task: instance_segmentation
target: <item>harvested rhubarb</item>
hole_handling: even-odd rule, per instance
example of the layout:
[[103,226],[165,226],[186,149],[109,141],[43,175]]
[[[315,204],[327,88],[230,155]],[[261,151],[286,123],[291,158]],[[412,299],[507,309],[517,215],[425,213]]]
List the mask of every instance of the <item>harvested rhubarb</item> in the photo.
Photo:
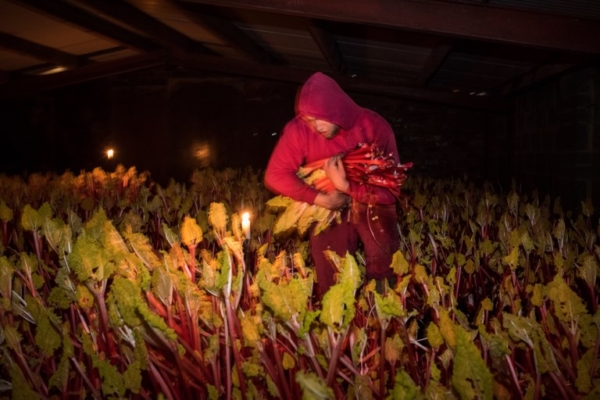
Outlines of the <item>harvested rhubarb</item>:
[[[400,189],[406,179],[406,171],[412,167],[412,163],[399,164],[390,154],[386,155],[374,144],[360,143],[356,148],[344,154],[341,159],[344,165],[347,179],[356,183],[372,185],[387,188],[396,198],[400,200]],[[278,217],[273,229],[274,234],[284,233],[294,228],[303,236],[314,223],[313,234],[318,234],[327,228],[333,220],[340,220],[340,210],[328,210],[318,206],[293,200],[287,197],[279,195],[266,202],[269,207],[279,211]],[[322,192],[328,192],[336,190],[333,183],[325,174],[323,168],[329,157],[306,164],[299,169],[297,175],[307,183]]]
[[[367,184],[387,188],[396,198],[400,198],[400,189],[406,179],[406,171],[412,167],[413,163],[409,162],[404,164],[397,162],[391,154],[385,154],[378,148],[376,144],[360,143],[356,148],[343,155],[341,159],[345,168],[347,180],[360,184]],[[307,164],[300,168],[297,175],[322,192],[328,192],[336,189],[329,178],[323,174],[319,173],[329,158],[325,158]],[[310,178],[313,174],[319,174],[318,177]]]

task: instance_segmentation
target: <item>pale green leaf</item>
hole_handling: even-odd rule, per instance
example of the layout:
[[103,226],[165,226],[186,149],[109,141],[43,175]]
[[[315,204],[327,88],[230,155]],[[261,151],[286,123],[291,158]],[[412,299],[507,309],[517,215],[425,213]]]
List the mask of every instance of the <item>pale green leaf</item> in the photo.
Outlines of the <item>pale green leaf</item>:
[[387,399],[390,400],[407,400],[412,399],[417,400],[424,399],[423,394],[420,389],[415,383],[407,372],[403,370],[397,372],[395,378],[394,387],[391,392]]
[[452,370],[452,376],[451,380],[453,388],[457,391],[461,399],[467,400],[476,399],[490,400],[493,399],[493,377],[483,359],[479,350],[472,340],[471,334],[458,325],[455,326],[456,338],[456,347],[454,357],[454,364]]
[[328,387],[324,381],[315,374],[310,372],[297,371],[295,378],[302,390],[302,400],[332,400],[335,398],[332,388]]
[[11,221],[13,218],[13,213],[12,209],[9,208],[3,200],[0,200],[0,220],[1,220],[6,223],[7,222]]
[[391,267],[393,269],[396,274],[403,275],[409,272],[409,265],[405,258],[403,253],[399,250],[394,253],[392,260]]

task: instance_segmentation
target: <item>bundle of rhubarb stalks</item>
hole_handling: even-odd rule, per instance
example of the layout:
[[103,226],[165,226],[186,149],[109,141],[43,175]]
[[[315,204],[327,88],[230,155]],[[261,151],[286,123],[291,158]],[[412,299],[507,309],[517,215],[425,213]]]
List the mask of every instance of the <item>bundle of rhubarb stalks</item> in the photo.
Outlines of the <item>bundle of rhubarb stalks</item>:
[[[413,163],[409,162],[404,164],[398,163],[391,154],[385,154],[373,143],[359,143],[356,148],[343,155],[341,159],[345,168],[347,180],[360,184],[367,184],[387,188],[396,198],[400,199],[400,189],[406,179],[406,171],[412,167]],[[322,192],[329,192],[335,190],[333,183],[324,173],[323,168],[329,158],[325,158],[307,164],[299,169],[297,175]]]
[[[365,184],[378,186],[386,188],[400,201],[400,188],[406,179],[406,171],[412,167],[412,163],[400,164],[389,154],[385,154],[374,144],[361,143],[354,149],[343,155],[341,159],[345,169],[347,180],[360,184]],[[272,230],[275,235],[289,231],[294,228],[303,236],[310,227],[314,226],[313,234],[318,234],[327,228],[333,220],[340,220],[340,210],[329,210],[316,205],[298,201],[281,195],[274,197],[267,202],[267,206],[279,214]],[[308,184],[323,192],[329,192],[335,190],[333,182],[327,177],[323,168],[328,159],[326,158],[306,164],[296,174]]]

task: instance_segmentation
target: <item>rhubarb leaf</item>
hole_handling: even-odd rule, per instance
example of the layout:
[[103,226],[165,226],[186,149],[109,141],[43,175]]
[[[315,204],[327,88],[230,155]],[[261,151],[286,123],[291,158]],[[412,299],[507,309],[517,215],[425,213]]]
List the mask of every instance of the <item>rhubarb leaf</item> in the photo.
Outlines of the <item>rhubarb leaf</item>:
[[590,348],[577,362],[577,377],[575,383],[577,388],[580,393],[588,393],[592,388],[592,383],[590,375],[591,366],[597,363],[598,360],[594,360],[595,350],[594,348]]
[[451,380],[453,388],[457,391],[461,399],[493,399],[493,377],[483,359],[479,350],[472,340],[471,334],[457,324],[455,327],[456,347],[454,357],[454,364],[452,370],[452,376]]
[[161,263],[153,249],[149,239],[143,233],[134,233],[131,228],[132,227],[128,225],[123,235],[133,252],[143,263],[147,268],[151,271],[160,266]]
[[186,215],[182,224],[181,231],[181,240],[184,245],[188,247],[195,247],[202,241],[203,237],[203,233],[201,227],[197,223],[195,219],[190,217]]
[[216,238],[220,239],[226,236],[227,226],[229,218],[224,203],[218,203],[214,202],[210,204],[208,217]]
[[399,250],[394,253],[392,260],[391,267],[394,271],[396,274],[401,275],[407,274],[409,271],[410,266],[405,258],[403,253]]
[[582,344],[587,348],[595,345],[597,333],[596,329],[591,329],[592,319],[591,315],[587,312],[587,308],[582,299],[570,288],[562,277],[556,274],[552,282],[547,285],[545,289],[546,296],[554,305],[554,315],[562,322],[572,330],[579,328],[581,335],[580,339]]
[[258,281],[261,289],[261,300],[267,307],[273,311],[274,315],[284,321],[289,321],[295,316],[302,314],[306,311],[306,304],[310,293],[306,289],[299,279],[295,278],[290,280],[287,284],[278,284],[265,280]]
[[106,253],[103,247],[100,246],[98,242],[85,235],[80,235],[77,239],[73,247],[73,251],[67,256],[68,263],[75,273],[80,281],[84,282],[88,280],[100,281],[111,276],[115,269],[115,264],[106,258]]
[[14,272],[14,267],[7,257],[1,256],[0,259],[0,309],[10,310],[11,304],[12,288],[12,284]]
[[332,388],[328,387],[324,381],[315,374],[311,372],[298,371],[295,376],[296,381],[302,390],[302,400],[331,400],[335,398]]
[[391,392],[387,399],[391,400],[400,399],[413,399],[417,400],[424,399],[423,393],[421,391],[407,372],[403,370],[396,373],[394,387]]
[[9,208],[3,200],[0,200],[0,220],[1,220],[6,223],[12,220],[13,218],[13,213],[12,209]]
[[507,313],[503,313],[503,325],[508,331],[511,338],[515,341],[522,341],[528,345],[534,352],[534,361],[537,372],[541,374],[558,370],[551,344],[549,343],[541,326],[538,322],[533,319]]

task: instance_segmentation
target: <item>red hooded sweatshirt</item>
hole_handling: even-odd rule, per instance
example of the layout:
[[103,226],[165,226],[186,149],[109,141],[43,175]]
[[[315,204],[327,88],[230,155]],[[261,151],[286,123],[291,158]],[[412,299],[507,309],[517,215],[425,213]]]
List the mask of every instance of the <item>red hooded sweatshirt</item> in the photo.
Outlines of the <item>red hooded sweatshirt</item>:
[[[269,161],[265,174],[265,185],[272,192],[289,197],[295,200],[312,204],[319,192],[299,179],[296,174],[301,165],[353,150],[360,143],[375,143],[386,154],[391,154],[398,163],[399,156],[393,131],[387,121],[374,111],[358,106],[339,86],[333,79],[321,73],[315,73],[304,83],[297,101],[296,117],[287,123]],[[354,199],[362,203],[393,204],[396,199],[387,189],[370,185],[358,184],[351,181],[347,193]],[[308,116],[327,121],[342,127],[335,137],[328,139],[315,132],[309,124],[302,120],[301,116]]]

